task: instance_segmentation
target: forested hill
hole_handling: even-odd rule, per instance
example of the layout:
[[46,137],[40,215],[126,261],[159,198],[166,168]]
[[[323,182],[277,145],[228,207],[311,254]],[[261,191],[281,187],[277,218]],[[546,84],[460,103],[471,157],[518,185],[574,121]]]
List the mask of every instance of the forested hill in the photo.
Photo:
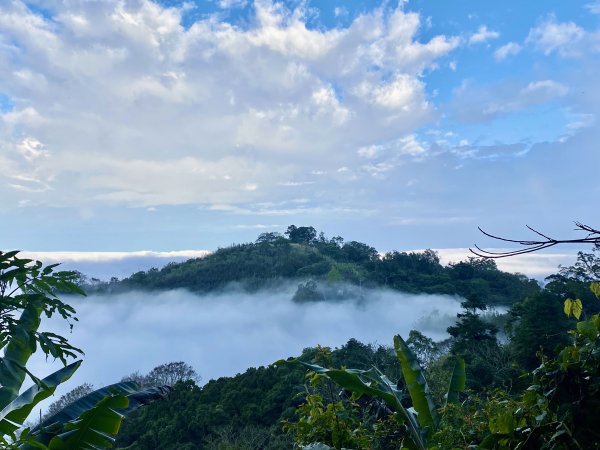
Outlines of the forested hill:
[[297,227],[291,224],[284,235],[277,233],[262,233],[254,243],[238,244],[219,249],[205,258],[191,259],[182,263],[172,263],[160,270],[156,269],[136,273],[122,280],[113,279],[109,282],[97,282],[84,286],[88,292],[118,292],[132,289],[157,290],[184,288],[200,293],[215,291],[232,284],[250,292],[277,285],[286,280],[300,284],[295,300],[311,300],[328,299],[330,293],[341,291],[330,287],[342,284],[364,288],[387,288],[412,293],[445,294],[467,296],[475,295],[486,300],[489,305],[509,305],[539,291],[538,283],[520,274],[511,274],[498,270],[493,260],[471,259],[447,266],[442,265],[437,254],[430,250],[409,253],[394,251],[381,255],[374,247],[355,241],[346,242],[340,237],[327,238],[312,227]]

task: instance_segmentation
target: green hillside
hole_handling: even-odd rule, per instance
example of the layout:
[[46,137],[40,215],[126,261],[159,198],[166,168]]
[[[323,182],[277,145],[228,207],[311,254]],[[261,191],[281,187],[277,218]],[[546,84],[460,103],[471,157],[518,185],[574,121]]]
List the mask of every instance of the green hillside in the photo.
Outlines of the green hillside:
[[492,260],[483,261],[473,258],[447,266],[441,265],[438,255],[429,249],[423,252],[404,252],[394,251],[381,255],[374,247],[355,241],[345,242],[341,237],[327,238],[322,233],[318,235],[314,227],[298,227],[291,225],[285,235],[277,233],[263,233],[253,243],[237,244],[222,248],[203,258],[191,259],[182,263],[171,263],[160,270],[156,269],[136,273],[125,279],[85,286],[88,292],[118,292],[132,289],[151,290],[161,290],[183,288],[199,293],[205,293],[222,289],[233,284],[249,292],[279,285],[283,280],[301,284],[296,300],[327,299],[340,289],[331,289],[331,285],[342,284],[363,288],[387,288],[410,293],[445,294],[467,297],[474,295],[485,299],[488,305],[510,305],[522,298],[540,291],[537,283],[520,274],[512,274],[500,271]]

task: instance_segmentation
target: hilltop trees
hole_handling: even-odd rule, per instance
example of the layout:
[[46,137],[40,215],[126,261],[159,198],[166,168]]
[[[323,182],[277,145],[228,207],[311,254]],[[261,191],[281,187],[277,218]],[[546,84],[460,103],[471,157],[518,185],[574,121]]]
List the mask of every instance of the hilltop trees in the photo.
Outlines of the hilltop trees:
[[294,225],[290,225],[286,230],[285,235],[288,236],[289,240],[294,243],[300,243],[307,244],[313,242],[317,236],[317,232],[315,228],[311,226],[304,226],[298,227]]

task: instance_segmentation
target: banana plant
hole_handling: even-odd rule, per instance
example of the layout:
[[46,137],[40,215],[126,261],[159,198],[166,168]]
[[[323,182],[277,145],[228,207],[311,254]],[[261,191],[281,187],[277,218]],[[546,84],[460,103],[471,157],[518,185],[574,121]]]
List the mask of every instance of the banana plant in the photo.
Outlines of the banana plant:
[[[125,415],[143,405],[158,398],[163,398],[170,390],[166,386],[141,390],[136,383],[119,383],[96,391],[69,405],[34,428],[23,428],[23,424],[35,406],[53,394],[58,386],[68,380],[80,366],[81,360],[67,364],[67,359],[74,359],[83,352],[69,343],[63,336],[39,330],[44,315],[49,318],[56,314],[68,321],[76,321],[75,310],[58,298],[58,293],[65,293],[85,295],[75,283],[78,274],[71,272],[53,272],[57,264],[44,267],[41,262],[18,258],[18,251],[0,252],[0,348],[3,352],[0,362],[0,449],[22,449],[81,450],[110,448]],[[26,366],[31,356],[38,350],[61,361],[64,367],[41,379],[29,371]],[[19,394],[27,376],[34,382],[33,386]]]
[[[354,398],[359,398],[364,395],[375,397],[384,401],[391,410],[395,412],[399,421],[405,425],[408,434],[403,442],[403,447],[412,450],[427,450],[427,440],[437,428],[439,424],[435,405],[433,401],[422,369],[416,357],[399,334],[394,337],[394,348],[398,359],[400,363],[405,384],[412,403],[412,408],[407,408],[401,403],[406,394],[397,388],[397,383],[393,382],[376,368],[367,370],[347,369],[330,369],[297,360],[291,361],[303,365],[317,374],[327,377],[340,386],[352,392]],[[464,391],[466,378],[464,360],[458,358],[455,363],[446,398],[446,404],[458,403],[460,392]],[[321,443],[315,443],[310,449],[327,449],[328,447]]]

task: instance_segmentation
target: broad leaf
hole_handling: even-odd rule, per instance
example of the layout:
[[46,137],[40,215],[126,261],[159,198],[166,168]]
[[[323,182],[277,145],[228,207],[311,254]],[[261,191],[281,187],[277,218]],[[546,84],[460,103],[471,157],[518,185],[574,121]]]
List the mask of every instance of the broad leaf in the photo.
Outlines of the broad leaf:
[[2,380],[2,386],[0,386],[0,408],[4,408],[17,397],[25,378],[26,372],[21,369],[26,366],[30,357],[36,349],[36,344],[33,336],[40,324],[40,318],[43,308],[42,304],[36,296],[32,296],[32,299],[23,311],[4,350],[4,356],[0,365],[0,380]]
[[592,282],[590,286],[590,289],[595,296],[600,299],[600,283],[598,282]]
[[417,419],[421,427],[426,427],[435,428],[437,425],[437,419],[435,405],[431,397],[429,388],[417,358],[399,335],[394,337],[394,346],[398,359],[400,362],[403,375],[414,409],[418,412]]
[[564,303],[564,311],[569,318],[572,314],[579,321],[582,311],[582,302],[578,299],[574,300],[567,298]]
[[65,424],[63,432],[53,437],[50,441],[48,447],[51,450],[81,450],[111,448],[120,427],[124,415],[118,412],[118,410],[126,409],[129,404],[128,398],[124,395],[117,394],[106,397],[102,399],[93,407],[83,413],[77,420]]
[[77,361],[57,371],[45,378],[41,380],[39,384],[34,385],[21,394],[4,408],[0,413],[0,432],[10,435],[16,431],[23,423],[36,405],[53,394],[58,386],[70,378],[80,365],[82,361]]
[[465,362],[463,358],[458,358],[455,363],[446,398],[446,406],[449,404],[455,404],[459,403],[459,394],[465,390],[466,384]]
[[389,407],[399,415],[398,417],[404,421],[408,429],[410,442],[405,443],[412,448],[419,450],[426,450],[426,445],[423,433],[412,412],[403,407],[401,400],[401,394],[393,383],[379,372],[375,370],[368,371],[352,369],[327,369],[320,366],[295,360],[291,362],[300,363],[316,373],[326,376],[342,387],[351,391],[356,398],[366,395],[382,399]]
[[[99,405],[102,400],[108,397],[121,396],[127,398],[127,405],[118,409],[118,415],[126,415],[140,407],[157,399],[164,398],[171,389],[165,386],[157,387],[151,387],[140,390],[138,384],[134,382],[121,382],[97,390],[77,400],[58,412],[49,417],[31,431],[42,443],[47,444],[56,436],[60,435],[66,431],[70,423],[76,423],[83,414]],[[111,416],[120,423],[122,417]]]

